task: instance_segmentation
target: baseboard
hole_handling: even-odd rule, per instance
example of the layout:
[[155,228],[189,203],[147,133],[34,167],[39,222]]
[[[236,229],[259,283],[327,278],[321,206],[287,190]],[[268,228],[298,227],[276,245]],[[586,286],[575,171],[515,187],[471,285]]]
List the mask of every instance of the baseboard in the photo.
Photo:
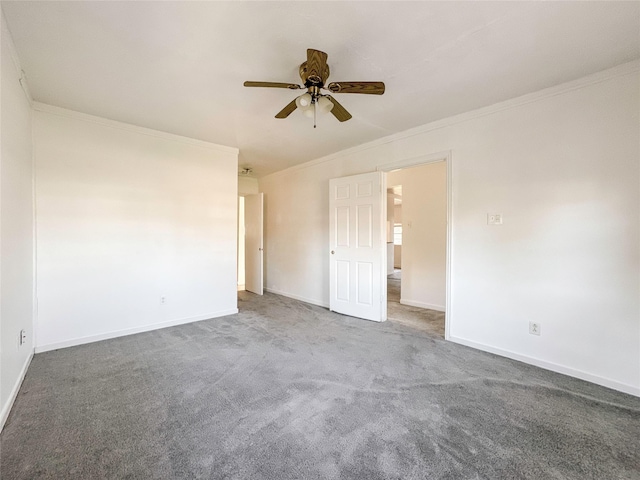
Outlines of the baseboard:
[[237,291],[244,291],[245,289],[245,284],[238,284],[237,287]]
[[524,355],[454,336],[449,336],[448,340],[460,344],[508,358],[516,360],[558,373],[563,374],[632,395],[640,397],[640,387],[636,387],[595,375],[586,372],[562,365],[542,360],[537,358]]
[[59,342],[36,346],[35,353],[42,353],[48,351],[75,346],[139,333],[196,322],[238,313],[238,309],[235,308],[192,317],[177,319],[133,328],[114,331],[96,335],[81,337]]
[[433,310],[442,312],[446,312],[445,306],[425,303],[401,298],[400,300],[400,304],[410,306]]
[[13,387],[10,395],[5,405],[3,405],[2,410],[0,414],[0,432],[1,432],[5,424],[11,410],[19,392],[21,386],[34,354],[33,350],[26,360],[15,383]]
[[325,308],[329,308],[329,305],[330,304],[307,298],[293,294],[285,292],[270,288],[265,288],[265,291],[275,294],[283,296],[308,303]]

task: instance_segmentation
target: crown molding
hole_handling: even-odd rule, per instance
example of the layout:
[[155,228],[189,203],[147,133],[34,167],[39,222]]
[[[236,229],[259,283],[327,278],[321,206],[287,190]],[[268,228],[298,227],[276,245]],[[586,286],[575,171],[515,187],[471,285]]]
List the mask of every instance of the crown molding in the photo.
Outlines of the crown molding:
[[135,133],[173,141],[230,154],[238,156],[239,152],[238,148],[221,145],[178,135],[108,119],[64,108],[38,102],[33,102],[33,109],[36,111],[74,119],[86,122]]
[[635,60],[581,78],[560,84],[484,107],[449,117],[396,133],[353,147],[334,153],[266,175],[264,178],[276,177],[283,174],[311,167],[357,153],[361,153],[380,146],[422,134],[470,121],[475,119],[543,100],[577,90],[616,78],[640,72],[640,60]]

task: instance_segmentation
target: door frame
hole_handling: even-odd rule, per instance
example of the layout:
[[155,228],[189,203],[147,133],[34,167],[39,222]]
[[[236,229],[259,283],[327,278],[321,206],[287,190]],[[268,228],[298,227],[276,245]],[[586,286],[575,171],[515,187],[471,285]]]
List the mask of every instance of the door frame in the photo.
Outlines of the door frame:
[[[446,188],[447,210],[446,215],[447,219],[446,238],[446,283],[445,288],[446,292],[445,305],[445,340],[449,340],[451,336],[451,252],[452,226],[452,159],[451,150],[425,155],[417,156],[380,165],[376,167],[377,171],[385,172],[384,183],[386,187],[386,173],[395,170],[419,166],[444,161],[446,162]],[[385,249],[384,254],[386,266],[386,258],[387,254]]]

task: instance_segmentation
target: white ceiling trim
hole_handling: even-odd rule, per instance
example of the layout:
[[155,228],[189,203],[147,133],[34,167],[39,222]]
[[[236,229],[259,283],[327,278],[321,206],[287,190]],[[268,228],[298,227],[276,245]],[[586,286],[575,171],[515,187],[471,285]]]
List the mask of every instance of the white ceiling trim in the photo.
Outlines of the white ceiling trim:
[[37,111],[97,124],[109,127],[141,134],[174,141],[218,151],[235,155],[239,154],[239,148],[226,146],[191,138],[125,123],[67,109],[38,102],[33,102],[33,109]]
[[396,170],[408,168],[444,161],[450,161],[452,153],[450,149],[445,151],[403,159],[389,163],[376,166],[376,171],[390,172]]
[[361,152],[390,143],[439,129],[470,121],[478,118],[539,101],[583,88],[615,78],[633,74],[640,71],[640,60],[636,60],[586,76],[582,78],[557,85],[535,92],[527,94],[492,105],[453,116],[394,134],[316,159],[281,170],[265,176],[264,178],[277,176],[294,171],[307,168],[346,156]]

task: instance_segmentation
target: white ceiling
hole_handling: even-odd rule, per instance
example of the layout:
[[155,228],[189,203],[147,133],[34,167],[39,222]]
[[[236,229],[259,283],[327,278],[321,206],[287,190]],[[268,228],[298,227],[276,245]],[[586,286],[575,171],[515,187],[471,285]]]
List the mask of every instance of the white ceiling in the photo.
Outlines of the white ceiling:
[[[1,2],[34,100],[162,131],[240,148],[240,166],[251,166],[257,177],[416,126],[541,89],[640,58],[640,2],[251,2],[83,1]],[[388,91],[382,96],[336,94],[337,99],[352,113],[354,119],[341,124],[331,115],[319,117],[317,129],[298,111],[282,121],[273,116],[297,95],[295,91],[283,89],[243,88],[243,80],[299,82],[297,66],[306,59],[306,48],[318,49],[329,53],[330,81],[384,81]]]

